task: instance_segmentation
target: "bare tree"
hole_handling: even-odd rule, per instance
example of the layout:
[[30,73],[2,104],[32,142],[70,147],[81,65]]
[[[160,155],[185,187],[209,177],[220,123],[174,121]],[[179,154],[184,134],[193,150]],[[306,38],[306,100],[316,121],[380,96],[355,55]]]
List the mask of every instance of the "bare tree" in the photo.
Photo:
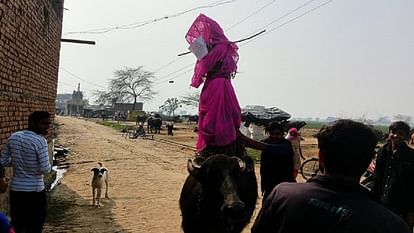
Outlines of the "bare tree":
[[191,93],[185,96],[181,97],[180,103],[184,105],[189,106],[195,108],[197,108],[199,103],[200,95],[200,93]]
[[178,99],[179,98],[168,98],[164,103],[163,105],[159,107],[161,111],[167,112],[169,116],[174,116],[175,111],[180,107],[181,107],[180,102]]
[[119,92],[118,94],[111,91],[96,91],[94,94],[94,95],[97,99],[96,98],[95,103],[102,105],[112,105],[117,102],[121,101],[121,97],[119,96]]
[[156,93],[152,90],[154,75],[154,73],[147,71],[143,70],[142,65],[137,68],[133,68],[127,67],[124,69],[115,71],[114,74],[115,78],[110,80],[110,88],[114,94],[116,92],[116,97],[120,99],[117,100],[126,101],[133,101],[133,106],[132,110],[135,110],[136,104],[138,99],[143,100],[149,100],[153,98]]

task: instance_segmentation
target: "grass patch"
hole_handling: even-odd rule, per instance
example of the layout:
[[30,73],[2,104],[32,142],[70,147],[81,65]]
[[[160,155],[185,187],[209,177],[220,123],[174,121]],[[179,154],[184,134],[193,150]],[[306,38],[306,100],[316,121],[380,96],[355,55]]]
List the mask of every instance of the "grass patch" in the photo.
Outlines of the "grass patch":
[[[305,128],[312,129],[318,129],[322,128],[322,126],[329,124],[329,122],[325,122],[311,121],[306,121],[306,123]],[[388,131],[388,126],[377,125],[373,125],[373,128],[382,131],[383,133],[387,133]]]
[[261,151],[249,148],[246,148],[247,150],[248,155],[256,162],[260,162],[261,155]]
[[318,129],[323,128],[321,127],[325,125],[328,123],[323,122],[313,121],[306,121],[306,124],[304,128],[311,129]]
[[380,131],[385,134],[386,133],[388,133],[389,127],[387,126],[378,125],[374,125],[373,128]]
[[101,125],[113,128],[120,131],[121,130],[126,128],[126,126],[124,125],[119,124],[115,122],[105,121],[97,121],[96,123]]
[[73,206],[74,206],[74,201],[64,200],[57,199],[53,197],[50,197],[48,201],[47,208],[46,222],[52,225],[60,224],[65,217],[67,211]]

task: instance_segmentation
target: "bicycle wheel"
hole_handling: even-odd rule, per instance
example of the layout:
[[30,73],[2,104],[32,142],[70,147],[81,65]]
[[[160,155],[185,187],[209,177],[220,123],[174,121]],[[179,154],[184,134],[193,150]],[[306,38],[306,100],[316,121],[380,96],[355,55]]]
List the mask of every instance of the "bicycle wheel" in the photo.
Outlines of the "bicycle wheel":
[[321,172],[319,168],[319,162],[318,158],[313,157],[313,158],[308,159],[302,163],[300,170],[301,172],[302,177],[306,180],[307,180],[317,175],[317,174],[321,174]]
[[302,152],[301,147],[302,146],[299,146],[299,150],[301,159],[304,160],[306,159]]
[[371,174],[369,175],[364,179],[361,181],[361,185],[362,185],[368,189],[369,190],[371,190],[373,186],[374,180],[373,175]]

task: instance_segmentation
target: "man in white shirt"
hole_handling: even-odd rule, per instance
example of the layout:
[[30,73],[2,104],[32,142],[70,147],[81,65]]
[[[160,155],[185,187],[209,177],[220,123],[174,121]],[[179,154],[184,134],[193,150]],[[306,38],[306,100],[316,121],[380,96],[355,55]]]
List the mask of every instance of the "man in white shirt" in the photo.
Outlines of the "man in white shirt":
[[43,176],[51,171],[51,166],[49,161],[47,140],[41,135],[46,135],[50,125],[50,113],[43,111],[35,111],[29,116],[28,123],[28,129],[13,133],[9,138],[2,151],[0,159],[2,166],[9,166],[13,167],[13,174],[10,185],[11,189],[10,194],[10,211],[13,225],[16,233],[25,232],[35,233],[42,232],[44,222],[46,215],[46,206],[47,202]]

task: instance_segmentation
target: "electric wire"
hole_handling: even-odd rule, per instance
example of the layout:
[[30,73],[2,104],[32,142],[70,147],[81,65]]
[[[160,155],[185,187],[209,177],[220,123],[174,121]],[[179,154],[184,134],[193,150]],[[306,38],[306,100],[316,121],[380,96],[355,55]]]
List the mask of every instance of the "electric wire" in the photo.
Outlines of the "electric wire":
[[[240,47],[244,46],[263,36],[268,34],[292,22],[296,21],[296,20],[305,16],[334,1],[335,0],[330,0],[318,5],[315,7],[291,19],[290,19],[283,23],[267,31],[259,36],[252,39],[243,43],[238,47]],[[274,20],[262,27],[260,28],[262,29],[275,23],[301,9],[307,6],[311,3],[315,1],[313,0],[309,0],[303,4],[283,15]],[[192,70],[188,70],[184,72],[169,79],[174,79],[181,78],[185,74],[186,74]],[[153,86],[156,86],[163,83],[158,83]],[[163,77],[165,78],[163,79],[168,78],[168,75],[167,75]],[[174,72],[172,73],[176,73],[178,72]],[[191,64],[192,65],[195,63]],[[180,69],[181,70],[184,68]]]
[[[240,47],[244,46],[258,39],[263,36],[268,34],[292,22],[296,21],[296,20],[305,16],[319,9],[320,8],[325,6],[330,3],[334,1],[335,0],[329,0],[307,11],[281,24],[271,29],[259,36],[249,41],[247,41],[240,45]],[[312,1],[314,0],[310,0]]]
[[[226,29],[224,30],[227,32],[233,29],[250,18],[262,11],[276,2],[278,0],[273,0],[271,1],[265,5],[256,10],[246,17],[240,20]],[[182,57],[178,57],[172,61],[162,66],[154,71],[156,73],[157,73],[162,70],[173,64],[182,59]]]
[[228,28],[224,30],[227,32],[231,30],[237,26],[244,22],[255,15],[263,10],[268,7],[275,3],[278,0],[273,0],[271,1],[262,7],[256,10],[252,13],[246,17],[232,25]]
[[192,8],[181,12],[166,16],[144,21],[117,26],[100,28],[82,31],[74,31],[65,33],[64,35],[77,34],[101,34],[110,32],[116,30],[126,30],[133,29],[145,26],[149,24],[155,23],[161,21],[167,20],[173,18],[181,16],[190,12],[202,9],[209,8],[217,7],[218,6],[227,4],[232,3],[239,0],[223,0],[205,5]]
[[80,80],[86,83],[90,83],[88,84],[98,87],[107,89],[105,88],[108,88],[101,85],[85,80],[85,79],[78,76],[74,74],[66,69],[62,67],[58,68],[71,76]]

